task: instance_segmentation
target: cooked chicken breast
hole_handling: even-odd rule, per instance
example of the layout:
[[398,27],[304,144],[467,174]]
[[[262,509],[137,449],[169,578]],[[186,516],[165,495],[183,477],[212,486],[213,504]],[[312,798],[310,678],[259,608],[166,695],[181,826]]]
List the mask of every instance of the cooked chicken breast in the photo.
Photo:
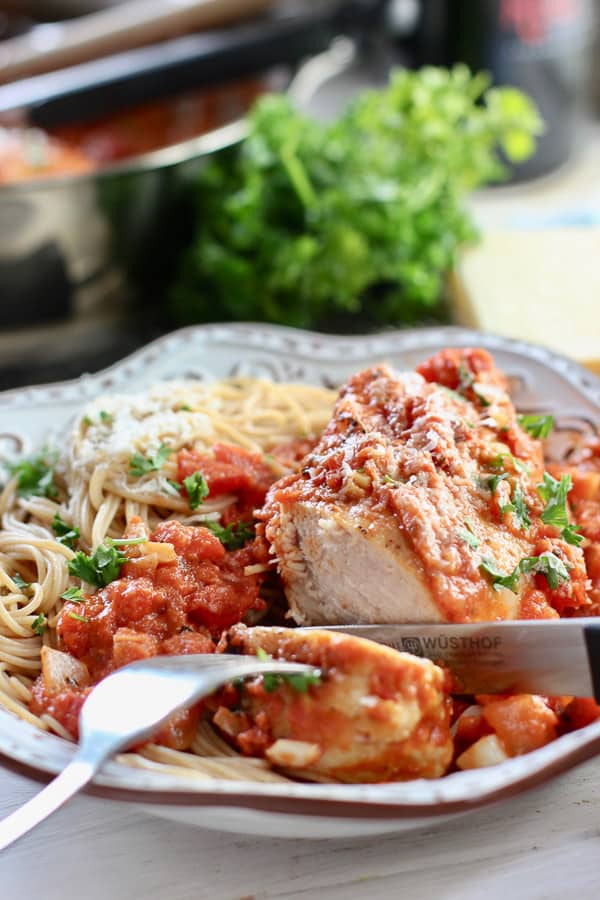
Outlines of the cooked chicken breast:
[[222,706],[213,719],[244,753],[264,756],[275,765],[308,778],[333,778],[347,782],[368,782],[440,777],[452,760],[453,746],[449,723],[448,676],[435,664],[362,639],[329,631],[237,626],[231,628],[222,647],[253,655],[261,651],[278,658],[313,664],[322,673],[317,684],[260,677],[245,685],[231,702],[236,712]]
[[507,382],[485,350],[446,350],[420,366],[417,372],[398,374],[382,365],[357,374],[342,389],[331,421],[316,449],[305,458],[299,471],[272,486],[261,515],[284,585],[292,616],[299,624],[466,621],[547,617],[584,612],[589,603],[582,550],[563,539],[561,529],[541,519],[547,501],[537,489],[543,479],[542,445],[521,429],[507,392]]

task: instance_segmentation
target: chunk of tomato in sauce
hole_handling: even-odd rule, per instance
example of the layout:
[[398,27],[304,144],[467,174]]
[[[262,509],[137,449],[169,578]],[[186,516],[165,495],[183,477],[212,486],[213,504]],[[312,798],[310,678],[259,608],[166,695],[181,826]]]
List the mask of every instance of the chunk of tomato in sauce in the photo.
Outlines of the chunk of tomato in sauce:
[[166,521],[159,525],[150,537],[152,542],[170,544],[175,551],[175,561],[157,565],[152,555],[131,560],[123,565],[120,578],[78,604],[66,603],[59,620],[58,633],[64,649],[86,664],[92,677],[97,680],[115,668],[133,660],[162,653],[210,652],[214,647],[210,636],[218,638],[223,630],[242,620],[250,610],[261,610],[266,606],[259,593],[264,575],[262,570],[246,573],[247,568],[268,563],[268,551],[264,541],[259,539],[238,550],[229,552],[212,532],[201,526],[187,526],[175,521]]
[[260,456],[242,448],[226,444],[215,444],[211,453],[202,453],[185,449],[181,450],[177,456],[178,478],[180,482],[196,472],[200,472],[206,479],[209,490],[209,497],[232,493],[238,495],[241,505],[261,505],[268,489],[276,479],[276,475]]
[[69,734],[78,740],[79,732],[79,715],[84,702],[90,692],[91,688],[79,689],[73,689],[67,688],[55,694],[49,694],[46,689],[42,678],[38,677],[33,685],[31,692],[30,710],[35,716],[49,715],[63,726]]
[[471,375],[476,379],[484,381],[489,384],[496,384],[505,390],[507,385],[503,374],[497,369],[491,356],[486,350],[479,348],[448,348],[437,353],[416,367],[416,371],[422,375],[427,382],[434,382],[453,390],[458,390],[461,386],[465,372]]

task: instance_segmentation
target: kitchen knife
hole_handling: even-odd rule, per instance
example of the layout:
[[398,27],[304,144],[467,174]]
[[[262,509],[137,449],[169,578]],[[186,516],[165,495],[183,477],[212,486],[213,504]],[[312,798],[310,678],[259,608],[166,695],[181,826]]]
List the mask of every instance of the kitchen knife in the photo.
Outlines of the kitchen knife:
[[474,624],[422,624],[325,626],[330,630],[369,639],[406,652],[444,664],[458,680],[460,693],[531,693],[553,696],[594,697],[600,703],[600,618],[578,618],[565,620],[505,621]]

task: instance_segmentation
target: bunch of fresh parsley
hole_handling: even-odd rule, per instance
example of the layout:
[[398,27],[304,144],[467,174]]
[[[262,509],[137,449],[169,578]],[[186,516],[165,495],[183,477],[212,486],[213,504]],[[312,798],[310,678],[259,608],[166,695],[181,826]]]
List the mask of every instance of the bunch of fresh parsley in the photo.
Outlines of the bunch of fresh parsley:
[[250,114],[248,135],[238,148],[220,155],[199,174],[196,188],[197,224],[193,243],[183,257],[171,295],[171,308],[179,322],[231,318],[320,327],[352,315],[376,323],[413,323],[440,315],[443,283],[460,247],[477,236],[464,202],[466,195],[478,186],[504,177],[500,149],[510,161],[522,161],[532,153],[543,123],[529,98],[514,88],[490,88],[486,75],[473,76],[464,65],[449,70],[437,68],[396,72],[386,89],[365,92],[335,121],[326,125],[298,112],[287,97],[274,95],[261,99]]

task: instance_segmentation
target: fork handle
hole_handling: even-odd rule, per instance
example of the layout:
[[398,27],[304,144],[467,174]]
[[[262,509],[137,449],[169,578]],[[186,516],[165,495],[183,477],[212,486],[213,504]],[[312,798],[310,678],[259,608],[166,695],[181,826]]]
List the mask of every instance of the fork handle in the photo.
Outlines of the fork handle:
[[82,758],[81,754],[77,754],[61,773],[36,795],[10,815],[0,822],[0,851],[7,847],[46,818],[68,800],[93,777],[98,767],[97,762]]

